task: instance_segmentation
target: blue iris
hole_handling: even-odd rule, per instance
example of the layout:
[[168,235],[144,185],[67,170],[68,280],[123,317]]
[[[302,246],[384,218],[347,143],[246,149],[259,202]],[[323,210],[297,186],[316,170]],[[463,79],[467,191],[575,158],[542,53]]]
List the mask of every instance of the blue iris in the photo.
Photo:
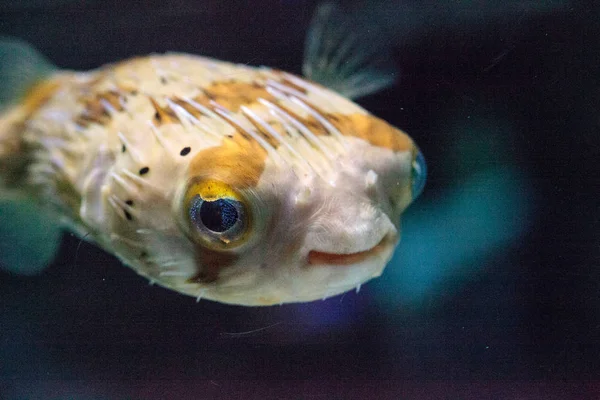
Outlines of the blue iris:
[[238,210],[235,203],[239,203],[232,199],[218,199],[214,201],[206,201],[198,197],[194,202],[190,210],[191,217],[197,227],[202,225],[211,231],[219,233],[224,232],[230,229],[235,225],[239,218]]
[[413,163],[412,168],[412,195],[413,199],[417,198],[423,190],[426,182],[427,170],[427,166],[423,154],[419,151]]

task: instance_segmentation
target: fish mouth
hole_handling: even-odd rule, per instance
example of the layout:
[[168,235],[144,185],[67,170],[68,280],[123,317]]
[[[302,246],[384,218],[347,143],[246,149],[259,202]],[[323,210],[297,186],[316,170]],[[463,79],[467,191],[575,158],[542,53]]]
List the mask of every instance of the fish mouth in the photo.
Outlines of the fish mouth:
[[357,264],[377,255],[390,246],[394,241],[392,235],[388,234],[381,239],[376,245],[369,249],[362,251],[351,253],[331,253],[313,250],[308,253],[307,259],[308,265],[313,265],[317,266],[324,265],[350,265]]

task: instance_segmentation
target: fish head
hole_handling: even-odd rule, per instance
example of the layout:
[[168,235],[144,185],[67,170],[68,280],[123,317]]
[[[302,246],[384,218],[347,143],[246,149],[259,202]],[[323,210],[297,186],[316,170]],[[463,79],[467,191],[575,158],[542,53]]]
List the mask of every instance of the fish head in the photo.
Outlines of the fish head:
[[[400,237],[400,215],[422,190],[425,179],[424,159],[413,141],[408,135],[331,90],[285,73],[264,69],[258,72],[244,67],[219,64],[219,68],[234,68],[236,79],[215,81],[194,97],[178,96],[162,102],[157,99],[132,98],[127,106],[153,110],[150,132],[157,140],[149,140],[147,135],[130,135],[130,142],[116,158],[114,186],[107,190],[92,182],[87,200],[105,201],[104,192],[114,194],[112,221],[103,210],[110,207],[85,207],[93,216],[85,219],[90,226],[102,226],[110,242],[104,245],[140,274],[165,287],[199,298],[240,305],[264,305],[317,300],[350,290],[381,274],[391,257]],[[122,130],[134,133],[148,122],[144,120]],[[134,147],[139,157],[128,155]],[[177,58],[179,64],[184,65],[187,58]]]
[[262,146],[256,141],[237,137],[225,139],[220,146],[207,149],[195,155],[173,203],[173,210],[179,226],[193,247],[194,275],[174,285],[174,289],[221,302],[248,305],[266,305],[317,300],[348,291],[381,274],[391,257],[400,237],[400,215],[422,189],[425,173],[423,157],[410,138],[400,131],[379,120],[372,126],[385,127],[385,135],[399,135],[389,143],[401,142],[401,148],[381,146],[359,137],[331,136],[319,138],[322,149],[316,144],[309,145],[304,138],[287,139],[289,147]]

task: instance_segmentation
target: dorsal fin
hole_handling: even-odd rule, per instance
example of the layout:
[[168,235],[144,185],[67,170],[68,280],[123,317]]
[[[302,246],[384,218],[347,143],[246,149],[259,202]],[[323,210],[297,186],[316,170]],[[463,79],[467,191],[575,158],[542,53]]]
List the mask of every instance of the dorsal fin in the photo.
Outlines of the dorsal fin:
[[359,19],[356,13],[344,12],[336,3],[323,3],[318,6],[307,33],[303,68],[303,72],[306,77],[327,87],[349,98],[356,98],[370,94],[392,85],[396,79],[397,73],[393,57],[392,48],[385,32],[378,28],[377,21],[373,21],[367,16]]

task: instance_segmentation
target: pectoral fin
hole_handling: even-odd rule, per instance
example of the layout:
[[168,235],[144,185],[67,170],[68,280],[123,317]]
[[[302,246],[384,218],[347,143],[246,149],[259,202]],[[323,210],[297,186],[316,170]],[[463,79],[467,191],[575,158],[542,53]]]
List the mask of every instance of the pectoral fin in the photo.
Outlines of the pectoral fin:
[[57,220],[43,211],[38,205],[28,201],[20,201],[0,199],[0,269],[19,274],[32,275],[39,273],[52,262],[57,252],[62,235],[61,227]]

